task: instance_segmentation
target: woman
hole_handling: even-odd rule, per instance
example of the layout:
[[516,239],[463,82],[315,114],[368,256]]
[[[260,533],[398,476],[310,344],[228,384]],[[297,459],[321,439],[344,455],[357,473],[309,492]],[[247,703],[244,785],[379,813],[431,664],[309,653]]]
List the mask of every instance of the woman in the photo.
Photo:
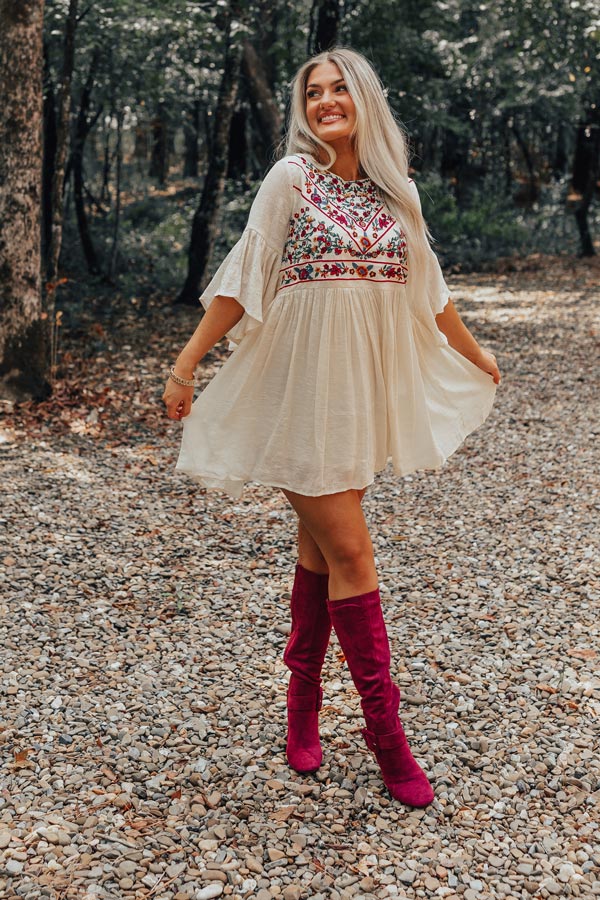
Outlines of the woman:
[[[185,419],[182,446],[177,466],[205,486],[239,497],[246,480],[279,487],[298,515],[298,559],[291,599],[292,632],[283,657],[291,673],[288,689],[288,764],[298,772],[314,772],[323,761],[317,723],[322,701],[320,673],[333,625],[361,700],[366,726],[362,732],[392,796],[412,806],[426,807],[434,797],[428,778],[412,756],[398,714],[400,692],[390,679],[390,649],[382,613],[373,549],[360,504],[367,487],[389,460],[399,476],[423,468],[438,469],[489,413],[500,376],[494,355],[481,348],[462,322],[451,301],[423,219],[416,185],[408,176],[408,145],[389,108],[379,79],[364,57],[348,49],[335,49],[310,59],[295,76],[286,156],[271,168],[254,199],[246,230],[200,298],[207,312],[171,372],[163,398],[170,418]],[[192,406],[194,368],[225,333],[235,350]]]

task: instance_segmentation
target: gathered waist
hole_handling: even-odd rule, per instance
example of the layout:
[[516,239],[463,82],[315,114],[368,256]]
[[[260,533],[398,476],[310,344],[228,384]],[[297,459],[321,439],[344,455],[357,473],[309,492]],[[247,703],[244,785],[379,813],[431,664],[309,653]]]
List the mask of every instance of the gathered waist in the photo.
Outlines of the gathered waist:
[[300,281],[290,285],[278,285],[275,296],[297,296],[302,295],[308,298],[330,297],[338,295],[372,298],[380,296],[392,296],[405,297],[407,285],[402,283],[367,281],[363,280],[350,279],[343,281]]

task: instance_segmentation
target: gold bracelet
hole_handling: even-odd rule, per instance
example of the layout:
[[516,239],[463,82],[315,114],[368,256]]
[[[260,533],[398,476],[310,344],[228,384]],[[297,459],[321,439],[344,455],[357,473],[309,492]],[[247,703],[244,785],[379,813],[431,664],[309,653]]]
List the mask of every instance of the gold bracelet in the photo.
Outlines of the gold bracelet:
[[184,379],[174,373],[174,365],[170,367],[169,376],[174,382],[180,385],[185,386],[195,386],[195,379]]

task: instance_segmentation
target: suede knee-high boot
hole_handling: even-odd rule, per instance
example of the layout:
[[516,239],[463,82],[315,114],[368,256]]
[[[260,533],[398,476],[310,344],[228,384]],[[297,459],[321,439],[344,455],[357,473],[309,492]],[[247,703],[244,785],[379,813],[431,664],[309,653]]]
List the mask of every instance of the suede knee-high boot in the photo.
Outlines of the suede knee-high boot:
[[292,623],[292,630],[283,656],[284,662],[291,672],[287,693],[288,734],[286,752],[289,765],[299,773],[315,772],[322,763],[322,752],[318,728],[318,714],[322,704],[322,692],[320,675],[331,633],[331,622],[327,606],[328,586],[328,575],[312,572],[297,563],[290,604]]
[[371,592],[338,600],[327,600],[330,617],[346,659],[353,681],[359,693],[367,727],[362,732],[368,747],[375,753],[385,784],[394,798],[414,807],[426,807],[434,798],[433,790],[426,775],[413,757],[398,715],[400,691],[391,681],[389,669],[391,660],[389,642],[382,613],[379,589]]

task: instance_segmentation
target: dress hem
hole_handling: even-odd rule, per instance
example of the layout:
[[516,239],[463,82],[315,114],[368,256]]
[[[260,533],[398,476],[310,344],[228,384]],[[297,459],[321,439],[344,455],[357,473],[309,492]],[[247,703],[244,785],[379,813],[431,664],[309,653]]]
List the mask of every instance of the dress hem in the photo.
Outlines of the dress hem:
[[[240,498],[246,484],[258,484],[266,487],[283,488],[307,496],[321,496],[343,492],[347,490],[359,490],[374,483],[376,474],[385,470],[390,463],[395,476],[402,478],[419,471],[439,471],[451,457],[458,451],[468,436],[485,422],[491,410],[494,398],[492,394],[489,403],[481,407],[474,416],[461,417],[462,428],[454,432],[453,439],[446,442],[443,449],[438,447],[439,459],[430,464],[411,462],[405,467],[397,467],[390,454],[382,466],[374,466],[370,473],[359,480],[363,482],[359,485],[333,486],[315,493],[307,493],[305,486],[293,486],[289,483],[277,483],[255,476],[247,475],[240,477],[219,475],[211,473],[198,473],[184,466],[176,465],[176,470],[188,476],[206,490],[220,491],[236,499]],[[228,488],[224,486],[225,481],[235,484],[236,488]]]

